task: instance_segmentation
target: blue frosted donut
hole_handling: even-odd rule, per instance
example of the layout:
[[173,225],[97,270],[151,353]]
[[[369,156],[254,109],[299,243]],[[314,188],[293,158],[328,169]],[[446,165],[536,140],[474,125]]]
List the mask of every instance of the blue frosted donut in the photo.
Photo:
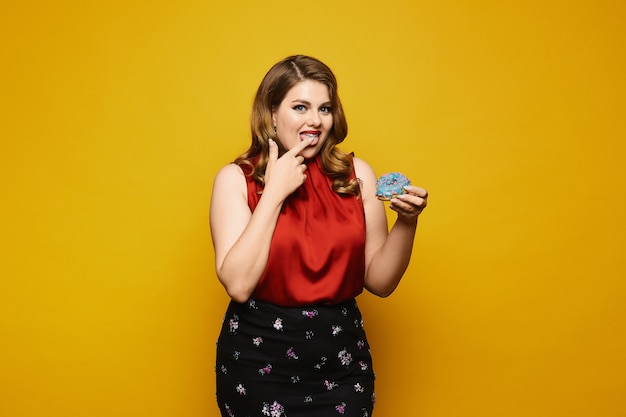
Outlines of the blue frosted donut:
[[410,181],[404,174],[397,172],[385,173],[377,180],[376,185],[377,188],[376,193],[376,197],[381,200],[390,200],[396,196],[406,192],[404,187],[410,185]]

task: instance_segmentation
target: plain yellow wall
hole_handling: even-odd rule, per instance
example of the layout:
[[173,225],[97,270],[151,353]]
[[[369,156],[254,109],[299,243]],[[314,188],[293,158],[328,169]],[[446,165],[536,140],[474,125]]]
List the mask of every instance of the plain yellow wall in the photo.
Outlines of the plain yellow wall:
[[334,69],[351,128],[344,148],[369,161],[378,173],[398,169],[431,191],[431,204],[422,219],[412,265],[394,296],[383,300],[366,294],[360,297],[377,370],[377,416],[455,417],[460,416],[626,416],[626,308],[625,85],[626,7],[622,1],[352,1],[322,2],[252,1],[59,1],[4,2],[0,9],[1,258],[0,263],[0,415],[4,417],[165,417],[214,416],[214,344],[228,298],[215,278],[207,216],[213,175],[248,145],[248,115],[254,90],[271,64],[288,55],[301,52],[321,58]]

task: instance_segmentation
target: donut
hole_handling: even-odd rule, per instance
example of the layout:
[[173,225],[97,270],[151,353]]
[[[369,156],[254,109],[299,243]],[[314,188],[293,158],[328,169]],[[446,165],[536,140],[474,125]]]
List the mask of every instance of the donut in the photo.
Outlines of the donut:
[[385,201],[390,200],[396,196],[406,192],[404,187],[410,185],[410,181],[404,174],[397,172],[392,172],[381,175],[376,182],[376,197],[381,200]]

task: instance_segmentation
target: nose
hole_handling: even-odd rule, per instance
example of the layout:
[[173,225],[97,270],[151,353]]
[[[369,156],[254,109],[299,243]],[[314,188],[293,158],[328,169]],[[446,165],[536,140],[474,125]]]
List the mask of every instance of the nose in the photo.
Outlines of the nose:
[[310,126],[317,127],[321,124],[321,119],[319,113],[315,111],[311,111],[309,117],[308,123]]

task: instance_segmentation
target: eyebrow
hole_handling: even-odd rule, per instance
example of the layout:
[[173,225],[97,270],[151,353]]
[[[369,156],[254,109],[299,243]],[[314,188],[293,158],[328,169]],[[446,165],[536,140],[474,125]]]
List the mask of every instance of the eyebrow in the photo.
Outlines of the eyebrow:
[[[305,104],[309,106],[313,106],[312,105],[309,101],[301,99],[296,99],[291,101],[292,104],[298,103]],[[331,102],[329,101],[323,103],[319,106],[330,106]]]

